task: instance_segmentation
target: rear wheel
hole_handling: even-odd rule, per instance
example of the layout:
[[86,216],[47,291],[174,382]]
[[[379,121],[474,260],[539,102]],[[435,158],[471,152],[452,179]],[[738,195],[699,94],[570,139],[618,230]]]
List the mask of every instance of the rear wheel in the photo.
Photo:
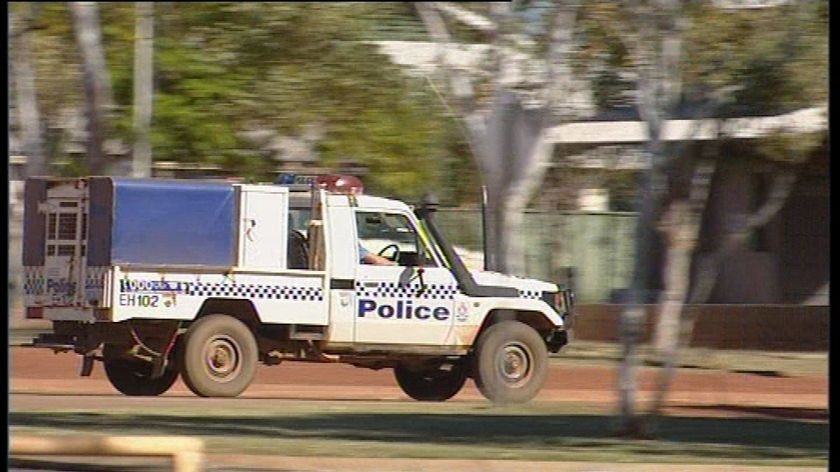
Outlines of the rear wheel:
[[196,394],[205,397],[236,397],[248,387],[255,375],[258,359],[258,347],[253,334],[247,326],[237,319],[226,315],[211,315],[194,322],[184,335],[181,365],[181,375],[188,388]]
[[486,398],[498,404],[524,403],[536,396],[546,380],[548,358],[547,349],[544,341],[534,329],[523,323],[515,321],[503,321],[489,327],[478,339],[474,358],[473,375],[477,387]]
[[464,385],[466,378],[466,370],[462,363],[448,364],[451,368],[445,369],[440,365],[419,367],[402,364],[397,365],[394,369],[396,380],[403,391],[413,399],[421,401],[445,401],[457,394]]
[[159,378],[152,378],[152,363],[139,359],[134,359],[122,356],[128,350],[126,346],[115,345],[106,343],[103,348],[103,362],[107,378],[114,387],[123,394],[131,396],[155,396],[163,394],[174,384],[178,377],[178,371],[168,367]]

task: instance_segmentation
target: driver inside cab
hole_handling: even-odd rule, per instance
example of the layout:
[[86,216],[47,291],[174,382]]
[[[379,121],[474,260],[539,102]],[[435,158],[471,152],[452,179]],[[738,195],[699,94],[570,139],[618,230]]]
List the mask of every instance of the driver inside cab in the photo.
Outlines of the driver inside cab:
[[[329,177],[325,183],[335,191],[344,191],[354,195],[358,195],[363,193],[363,186],[361,182],[358,178],[351,176],[338,176],[337,178],[330,180]],[[359,263],[364,264],[388,266],[394,266],[398,265],[396,262],[377,254],[373,254],[359,243]]]
[[360,244],[359,245],[359,253],[360,263],[363,264],[381,265],[394,266],[398,264],[391,260],[379,255],[374,254],[369,251]]

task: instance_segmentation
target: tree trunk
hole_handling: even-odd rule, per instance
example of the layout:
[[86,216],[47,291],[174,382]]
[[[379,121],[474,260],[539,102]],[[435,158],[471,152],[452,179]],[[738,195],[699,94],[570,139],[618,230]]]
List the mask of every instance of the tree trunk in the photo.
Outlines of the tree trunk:
[[500,47],[510,7],[502,4],[494,5],[495,23],[458,7],[417,2],[415,6],[430,35],[440,48],[451,43],[449,32],[438,10],[443,10],[470,25],[493,35],[495,61],[489,61],[495,75],[495,95],[489,108],[477,110],[473,89],[464,71],[448,64],[442,49],[438,49],[438,60],[447,75],[453,100],[466,124],[466,134],[484,185],[487,190],[485,267],[490,270],[524,276],[523,224],[524,211],[543,179],[552,156],[553,146],[545,138],[552,106],[552,86],[567,85],[567,77],[557,76],[571,73],[571,68],[552,67],[553,63],[567,61],[577,12],[577,3],[559,5],[548,55],[550,78],[542,88],[541,93],[543,99],[540,106],[527,109],[514,87],[501,84],[504,51]]
[[472,137],[475,141],[483,140],[478,157],[480,170],[488,188],[488,215],[487,219],[488,251],[491,255],[487,267],[491,270],[518,275],[524,275],[524,255],[522,247],[524,211],[536,189],[542,181],[552,154],[553,145],[544,138],[546,108],[526,109],[515,93],[503,89],[497,96],[489,115],[487,128],[482,135]]
[[[774,189],[762,207],[750,217],[745,225],[726,237],[719,250],[702,261],[694,287],[689,287],[691,255],[699,237],[701,219],[707,203],[714,165],[701,165],[692,180],[691,203],[676,210],[684,215],[673,219],[669,244],[666,286],[666,299],[661,307],[657,341],[657,347],[663,364],[657,380],[656,392],[648,415],[655,416],[659,414],[675,373],[680,343],[689,342],[695,321],[690,319],[683,323],[681,315],[685,309],[684,302],[695,303],[704,303],[711,292],[720,262],[729,254],[757,228],[767,223],[780,211],[792,189],[795,178],[792,173],[784,173],[776,179]],[[689,298],[689,289],[693,289]]]
[[655,242],[659,239],[655,227],[668,186],[665,170],[673,159],[667,153],[661,138],[662,129],[674,104],[679,100],[681,84],[679,69],[681,55],[682,31],[686,25],[681,9],[682,0],[673,0],[653,5],[630,1],[627,12],[635,23],[636,36],[629,48],[633,53],[637,71],[637,110],[647,126],[649,136],[647,148],[652,163],[646,181],[640,188],[639,217],[637,221],[636,247],[630,305],[621,313],[621,335],[624,355],[619,370],[619,391],[621,422],[618,434],[628,437],[648,437],[649,433],[642,419],[637,415],[635,401],[638,360],[638,344],[641,338],[644,313],[640,305],[648,301],[652,281]]
[[794,171],[783,171],[778,173],[774,180],[774,186],[764,204],[753,214],[749,216],[744,224],[727,235],[713,254],[707,256],[701,260],[696,280],[693,285],[690,297],[690,303],[703,303],[708,299],[714,286],[720,262],[737,248],[758,228],[768,223],[783,207],[793,189],[796,179]]
[[698,241],[702,218],[708,202],[712,178],[716,167],[715,160],[699,163],[693,175],[688,200],[674,202],[662,225],[663,229],[666,234],[667,252],[665,263],[665,284],[662,303],[659,308],[659,317],[656,331],[655,344],[662,367],[659,373],[654,397],[648,414],[655,417],[660,412],[674,375],[678,357],[681,335],[681,319],[690,286],[692,257]]
[[84,73],[84,83],[86,99],[88,131],[88,140],[87,144],[88,154],[88,169],[91,174],[104,174],[108,167],[103,147],[105,139],[107,121],[109,112],[112,108],[113,101],[110,80],[102,44],[97,4],[93,2],[71,2],[71,8],[76,38],[82,56]]
[[619,367],[619,400],[621,424],[617,432],[619,436],[633,438],[642,438],[647,436],[642,420],[637,413],[636,406],[638,358],[638,346],[641,341],[644,330],[645,311],[643,305],[647,300],[649,284],[648,280],[653,241],[653,228],[657,213],[654,173],[658,171],[655,165],[646,176],[647,181],[641,187],[635,242],[635,249],[633,279],[628,302],[620,317],[620,336],[622,347],[622,358]]
[[17,113],[23,150],[27,158],[23,177],[29,176],[42,175],[46,174],[46,160],[42,138],[40,117],[36,91],[35,72],[30,62],[31,52],[30,46],[32,6],[30,3],[23,8],[24,12],[18,15],[13,14],[14,8],[10,9],[9,19],[10,41],[10,58],[12,78],[14,85]]
[[150,177],[152,160],[149,130],[152,116],[153,102],[153,35],[154,19],[153,15],[154,3],[150,2],[137,2],[135,6],[136,22],[134,67],[134,132],[135,136],[132,166],[132,176],[137,177]]

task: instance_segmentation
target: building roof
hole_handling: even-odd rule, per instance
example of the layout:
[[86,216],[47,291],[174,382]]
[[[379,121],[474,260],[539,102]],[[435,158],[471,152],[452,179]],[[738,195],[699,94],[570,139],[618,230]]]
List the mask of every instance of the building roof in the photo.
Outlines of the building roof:
[[[590,118],[556,126],[547,131],[550,142],[569,144],[607,144],[640,143],[648,140],[647,124],[641,120],[635,107],[621,107],[594,114]],[[422,76],[434,72],[438,66],[439,53],[443,55],[449,66],[464,69],[478,69],[482,59],[490,50],[491,46],[484,44],[442,43],[415,41],[375,41],[383,53],[389,56],[394,63],[405,66],[410,74]],[[766,116],[746,116],[723,119],[722,133],[729,138],[744,139],[758,138],[779,132],[804,133],[823,131],[827,129],[827,103],[778,115]],[[717,127],[720,118],[696,120],[699,107],[695,104],[683,103],[674,112],[675,119],[665,121],[662,139],[666,141],[697,140],[712,140],[718,138]],[[571,108],[586,110],[593,108],[587,93],[583,91],[573,97],[564,97],[564,101],[570,102]],[[514,70],[508,80],[516,81],[522,73]]]

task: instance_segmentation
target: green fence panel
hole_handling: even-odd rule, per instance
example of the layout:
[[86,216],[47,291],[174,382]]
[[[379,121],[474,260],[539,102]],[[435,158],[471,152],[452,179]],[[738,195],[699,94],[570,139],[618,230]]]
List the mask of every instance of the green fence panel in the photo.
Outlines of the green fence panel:
[[[632,274],[634,232],[636,220],[636,213],[610,212],[597,213],[585,212],[554,212],[528,211],[524,216],[521,240],[523,247],[525,276],[549,281],[566,282],[566,267],[575,268],[574,285],[579,303],[609,302],[614,291],[629,286]],[[482,252],[481,212],[476,209],[441,209],[436,218],[452,244],[477,252]]]

